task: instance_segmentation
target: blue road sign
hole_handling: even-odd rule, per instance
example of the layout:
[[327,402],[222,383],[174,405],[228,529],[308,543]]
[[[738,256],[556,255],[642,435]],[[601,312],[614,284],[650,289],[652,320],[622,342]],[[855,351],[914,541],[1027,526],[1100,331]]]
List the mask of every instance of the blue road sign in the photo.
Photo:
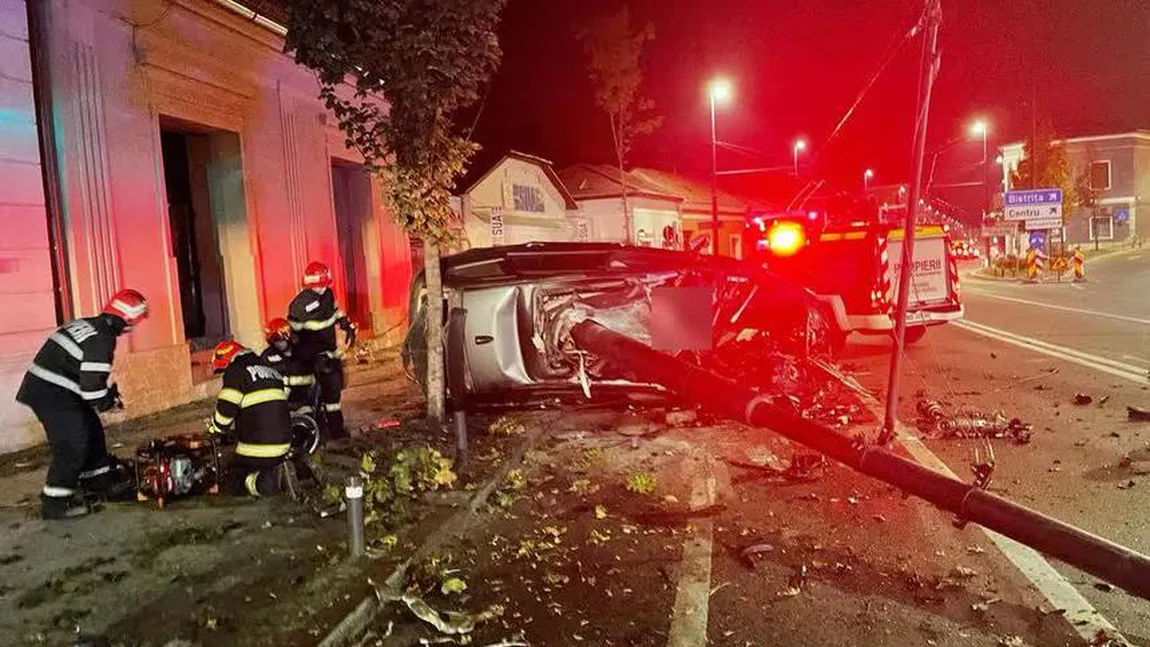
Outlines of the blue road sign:
[[1029,206],[1061,204],[1063,197],[1062,189],[1045,189],[1014,191],[1009,191],[1004,194],[1004,205],[1008,207],[1013,206]]
[[1130,210],[1128,206],[1117,206],[1114,211],[1114,218],[1116,222],[1120,223],[1124,223],[1129,220]]
[[1030,232],[1029,241],[1030,247],[1046,252],[1047,236],[1045,232],[1038,231]]

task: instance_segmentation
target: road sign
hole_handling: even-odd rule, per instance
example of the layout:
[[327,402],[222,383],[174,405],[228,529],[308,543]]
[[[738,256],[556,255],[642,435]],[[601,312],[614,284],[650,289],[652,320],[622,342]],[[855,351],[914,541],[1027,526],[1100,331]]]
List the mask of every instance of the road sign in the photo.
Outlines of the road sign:
[[1008,192],[1004,194],[1004,216],[1006,220],[1024,221],[1028,230],[1062,227],[1062,190],[1056,188]]
[[1047,237],[1045,232],[1035,231],[1030,234],[1029,239],[1029,243],[1030,247],[1045,251],[1047,244]]
[[1130,210],[1128,206],[1119,206],[1114,208],[1114,218],[1116,222],[1121,223],[1126,223],[1129,219]]

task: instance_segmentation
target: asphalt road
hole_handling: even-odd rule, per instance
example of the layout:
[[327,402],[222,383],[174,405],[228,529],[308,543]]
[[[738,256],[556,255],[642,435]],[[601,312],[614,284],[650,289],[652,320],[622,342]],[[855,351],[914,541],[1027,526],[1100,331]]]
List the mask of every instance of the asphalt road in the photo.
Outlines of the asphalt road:
[[[1150,550],[1150,479],[1144,474],[1150,470],[1150,424],[1127,421],[1126,405],[1149,407],[1150,327],[1150,250],[1103,257],[1089,264],[1087,283],[1066,282],[1034,285],[969,278],[964,282],[965,323],[932,329],[920,344],[908,350],[900,413],[903,423],[914,419],[913,405],[921,398],[939,399],[950,412],[999,412],[1034,424],[1034,440],[1025,446],[995,440],[997,461],[995,488],[1009,498],[1147,554]],[[1057,572],[1133,644],[1150,645],[1150,603],[1107,588],[1095,579],[1055,562]],[[850,345],[848,352],[858,366],[863,384],[882,392],[890,344],[872,339]],[[925,445],[957,473],[965,476],[976,441],[924,439]],[[1076,394],[1091,396],[1090,405],[1074,405]],[[1124,455],[1134,460],[1125,466]]]

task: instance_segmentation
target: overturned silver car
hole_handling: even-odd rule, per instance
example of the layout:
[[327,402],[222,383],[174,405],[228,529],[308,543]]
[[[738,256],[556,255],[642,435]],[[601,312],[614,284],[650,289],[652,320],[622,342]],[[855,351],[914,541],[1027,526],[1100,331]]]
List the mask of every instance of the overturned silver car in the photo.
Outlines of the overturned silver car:
[[[664,389],[639,379],[627,366],[616,366],[577,348],[570,336],[571,327],[587,318],[649,345],[652,341],[652,295],[667,289],[706,289],[711,296],[711,308],[687,315],[710,325],[710,348],[679,351],[679,356],[737,379],[750,381],[769,391],[800,384],[801,357],[828,355],[837,332],[825,307],[807,290],[754,264],[728,258],[648,248],[595,243],[534,243],[472,250],[442,259],[445,306],[445,360],[449,396],[456,407],[488,404],[522,404],[569,395],[594,400],[659,396]],[[426,373],[426,298],[422,275],[413,282],[411,297],[411,325],[402,356],[410,377],[422,384]]]

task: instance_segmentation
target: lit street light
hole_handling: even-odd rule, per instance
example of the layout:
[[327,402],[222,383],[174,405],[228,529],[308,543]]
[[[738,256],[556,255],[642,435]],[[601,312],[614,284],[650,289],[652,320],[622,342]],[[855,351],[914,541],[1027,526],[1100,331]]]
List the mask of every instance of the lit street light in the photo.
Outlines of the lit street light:
[[723,103],[729,100],[731,93],[731,87],[727,79],[717,78],[711,81],[708,91],[710,103],[712,163],[711,190],[712,253],[717,257],[719,253],[719,225],[717,199],[717,148],[716,125],[716,103]]
[[864,185],[864,192],[869,191],[869,182],[875,175],[873,170],[868,168],[864,171],[863,175]]
[[[972,124],[971,129],[972,134],[981,137],[982,148],[983,185],[984,191],[984,204],[983,219],[985,220],[989,214],[991,198],[990,197],[989,170],[989,161],[987,149],[989,127],[985,120],[979,119]],[[990,242],[987,238],[986,258],[988,263],[990,255]]]
[[806,150],[806,140],[800,139],[794,142],[793,149],[794,173],[797,179],[799,173],[798,160],[799,152]]

